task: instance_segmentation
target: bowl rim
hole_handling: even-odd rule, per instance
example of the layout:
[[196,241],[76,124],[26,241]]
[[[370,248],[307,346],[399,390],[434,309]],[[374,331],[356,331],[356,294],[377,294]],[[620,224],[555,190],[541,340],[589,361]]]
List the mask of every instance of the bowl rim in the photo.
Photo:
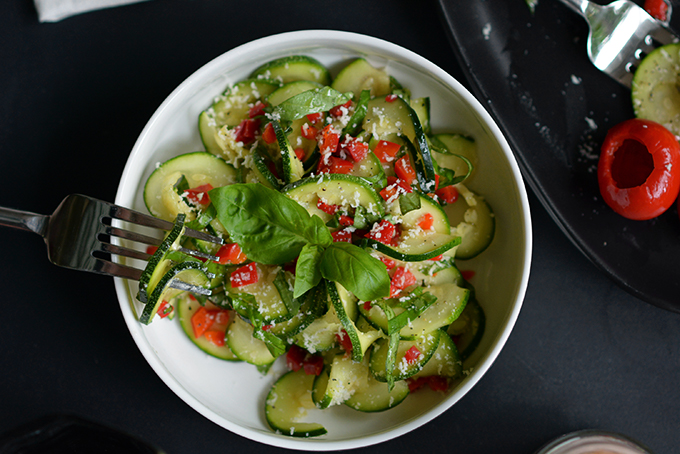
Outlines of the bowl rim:
[[429,74],[457,93],[484,124],[505,155],[517,186],[517,194],[523,214],[521,228],[524,234],[524,252],[521,277],[516,293],[515,301],[500,332],[492,342],[490,350],[480,360],[471,376],[453,393],[426,412],[405,422],[373,434],[343,440],[303,439],[281,436],[273,432],[267,433],[238,425],[216,414],[192,395],[170,374],[145,338],[140,324],[131,307],[133,297],[125,280],[114,277],[115,288],[126,324],[138,348],[151,367],[167,386],[188,405],[208,419],[231,432],[260,443],[287,449],[326,451],[342,450],[370,446],[399,437],[429,422],[448,409],[464,396],[486,373],[500,353],[516,323],[527,290],[532,254],[532,230],[529,202],[523,179],[518,164],[504,135],[495,121],[478,100],[457,80],[429,60],[403,47],[379,38],[353,32],[321,29],[309,29],[265,36],[230,49],[202,66],[177,86],[156,110],[140,134],[129,156],[121,178],[115,200],[118,204],[127,204],[130,199],[128,181],[132,172],[131,165],[150,132],[165,110],[183,93],[201,84],[214,67],[221,67],[223,62],[285,40],[291,48],[312,44],[322,36],[325,42],[331,41],[340,45],[352,45],[389,55],[390,60],[395,55],[425,70]]

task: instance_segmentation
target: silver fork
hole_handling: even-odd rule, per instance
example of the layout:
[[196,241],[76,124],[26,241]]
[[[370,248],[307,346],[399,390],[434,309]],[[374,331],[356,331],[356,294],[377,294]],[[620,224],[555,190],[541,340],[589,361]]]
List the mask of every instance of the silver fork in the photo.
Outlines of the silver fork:
[[[169,230],[173,228],[173,223],[83,195],[74,194],[66,197],[57,208],[52,215],[44,215],[2,207],[0,207],[0,225],[36,233],[42,236],[46,242],[49,260],[54,264],[62,267],[135,280],[139,280],[143,270],[113,262],[111,257],[115,255],[146,261],[152,256],[148,253],[114,244],[111,239],[117,238],[153,246],[159,245],[162,239],[120,228],[112,225],[114,219],[156,229]],[[210,295],[210,290],[173,279],[170,284],[171,287],[204,295]],[[187,228],[184,235],[194,238],[223,245],[223,239]],[[217,260],[216,257],[196,251],[182,248],[184,253],[211,260]]]
[[[656,20],[638,5],[628,0],[618,0],[606,5],[599,5],[588,0],[560,0],[566,5],[584,17],[588,23],[590,28],[587,45],[588,56],[595,66],[625,86],[630,87],[633,79],[633,74],[641,59],[659,45],[663,45],[678,41],[677,36],[660,21]],[[669,5],[669,18],[671,5]]]

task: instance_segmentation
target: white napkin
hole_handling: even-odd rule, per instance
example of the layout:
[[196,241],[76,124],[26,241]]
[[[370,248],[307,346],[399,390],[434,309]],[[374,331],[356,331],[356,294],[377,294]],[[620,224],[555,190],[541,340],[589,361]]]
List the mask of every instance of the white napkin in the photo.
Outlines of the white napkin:
[[145,0],[34,0],[35,5],[38,12],[40,22],[56,22],[70,16],[94,10],[124,5],[139,2]]

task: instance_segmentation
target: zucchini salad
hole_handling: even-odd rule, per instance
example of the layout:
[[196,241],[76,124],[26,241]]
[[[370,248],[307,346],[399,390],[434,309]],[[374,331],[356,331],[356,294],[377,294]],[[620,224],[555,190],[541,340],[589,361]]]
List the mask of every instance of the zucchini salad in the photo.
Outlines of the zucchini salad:
[[[176,224],[150,258],[139,284],[140,323],[176,318],[191,341],[204,352],[222,360],[248,362],[265,374],[279,357],[289,370],[276,379],[264,402],[267,423],[275,432],[294,437],[311,437],[326,434],[326,427],[308,420],[307,409],[327,409],[342,404],[363,412],[380,412],[396,406],[423,387],[443,394],[465,376],[463,361],[473,353],[484,332],[485,316],[469,281],[475,272],[457,266],[483,252],[494,238],[494,215],[483,197],[465,186],[478,160],[475,140],[459,132],[431,132],[429,97],[416,98],[392,76],[361,57],[347,62],[334,79],[324,65],[308,56],[291,56],[268,62],[252,72],[248,78],[228,87],[197,119],[204,150],[180,155],[159,164],[144,184],[144,201],[151,214]],[[223,246],[205,242],[184,235],[186,227],[224,238]],[[209,290],[210,296],[192,294],[170,286],[177,279]],[[202,260],[182,251],[188,247],[211,258]]]

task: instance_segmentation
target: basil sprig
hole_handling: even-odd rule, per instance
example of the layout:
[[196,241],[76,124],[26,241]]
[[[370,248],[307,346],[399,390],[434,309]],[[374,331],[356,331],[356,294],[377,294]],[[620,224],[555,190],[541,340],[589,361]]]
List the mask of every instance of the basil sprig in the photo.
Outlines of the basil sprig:
[[209,196],[216,209],[218,219],[229,233],[232,240],[239,244],[244,254],[253,261],[265,264],[285,264],[297,258],[294,298],[298,297],[317,285],[322,277],[339,283],[364,302],[388,296],[390,288],[390,279],[384,264],[356,245],[342,242],[334,242],[329,230],[318,216],[312,216],[300,205],[279,192],[258,184],[235,184],[211,190]]

